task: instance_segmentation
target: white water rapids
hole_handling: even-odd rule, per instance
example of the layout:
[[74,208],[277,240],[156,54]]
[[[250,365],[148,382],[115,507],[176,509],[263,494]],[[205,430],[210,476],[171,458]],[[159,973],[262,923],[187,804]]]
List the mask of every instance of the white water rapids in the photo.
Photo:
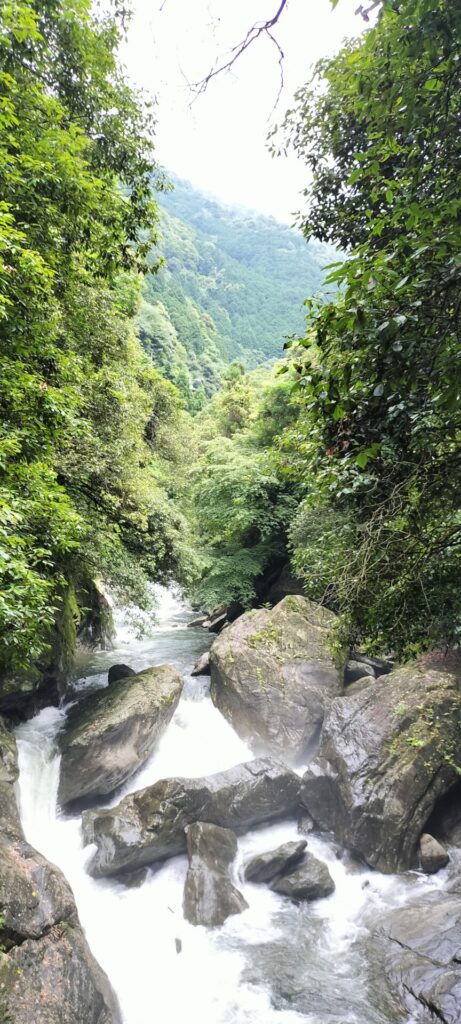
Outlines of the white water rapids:
[[[337,886],[333,896],[313,904],[296,905],[265,887],[241,882],[240,864],[252,853],[269,849],[298,836],[295,822],[261,828],[240,838],[236,880],[250,907],[215,931],[189,925],[182,916],[182,895],[187,865],[186,857],[176,857],[149,873],[139,888],[130,888],[115,880],[92,880],[84,870],[94,847],[83,848],[79,817],[60,817],[55,807],[60,765],[55,738],[65,719],[65,711],[49,707],[17,730],[20,769],[19,790],[21,816],[27,840],[64,872],[73,890],[83,928],[93,952],[107,974],[120,1001],[124,1024],[225,1024],[383,1024],[394,1021],[367,958],[368,933],[383,912],[419,893],[443,885],[445,871],[430,879],[413,872],[401,877],[384,876],[337,858],[335,846],[313,836],[308,837],[309,849],[327,863]],[[153,757],[122,791],[132,792],[171,774],[195,777],[223,770],[253,756],[210,701],[204,679],[192,679],[188,673],[196,657],[208,646],[209,636],[201,630],[185,628],[191,616],[178,597],[165,593],[157,626],[149,640],[136,640],[129,630],[120,630],[114,650],[91,656],[78,688],[105,683],[108,665],[125,661],[138,671],[154,663],[173,662],[186,671],[184,693],[175,714]],[[182,951],[177,953],[175,939],[181,939]]]

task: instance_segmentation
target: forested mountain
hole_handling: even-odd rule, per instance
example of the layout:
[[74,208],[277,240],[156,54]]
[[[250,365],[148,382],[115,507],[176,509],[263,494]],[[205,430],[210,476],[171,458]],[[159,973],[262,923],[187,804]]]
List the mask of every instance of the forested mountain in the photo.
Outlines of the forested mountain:
[[167,264],[158,272],[147,276],[144,289],[144,300],[139,316],[139,333],[142,341],[157,366],[186,394],[191,408],[197,408],[215,390],[225,365],[237,359],[250,369],[281,354],[285,336],[303,333],[305,299],[322,290],[324,274],[322,268],[335,257],[333,247],[313,241],[307,244],[298,231],[260,214],[223,205],[180,180],[174,178],[174,189],[161,195],[161,238],[159,248]]

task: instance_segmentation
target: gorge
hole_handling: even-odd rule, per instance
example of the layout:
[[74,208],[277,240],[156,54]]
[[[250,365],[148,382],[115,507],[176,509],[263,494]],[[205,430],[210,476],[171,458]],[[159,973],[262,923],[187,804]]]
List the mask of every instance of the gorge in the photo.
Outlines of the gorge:
[[[19,785],[21,816],[27,839],[65,873],[75,893],[79,915],[93,951],[118,996],[124,1024],[145,1024],[152,1020],[176,1021],[185,1013],[213,1024],[255,1022],[279,1024],[343,1024],[343,1020],[365,1024],[434,1020],[431,1010],[410,997],[411,1010],[404,1008],[395,980],[402,968],[399,930],[417,950],[424,938],[424,913],[439,913],[445,902],[453,915],[460,851],[450,848],[450,868],[431,876],[412,871],[398,875],[382,875],[343,853],[334,841],[311,832],[306,836],[310,852],[327,864],[336,886],[334,894],[313,904],[297,904],[263,886],[243,881],[242,864],[251,856],[299,837],[295,820],[263,826],[240,837],[234,878],[249,907],[217,930],[198,929],[184,921],[182,903],[187,860],[185,854],[149,869],[141,882],[119,879],[92,879],[87,872],[90,850],[82,844],[80,816],[57,816],[56,806],[59,772],[56,738],[65,718],[65,711],[49,708],[17,729],[20,771]],[[191,614],[180,599],[164,595],[165,614],[149,640],[138,641],[128,633],[116,640],[115,650],[93,656],[78,687],[80,695],[91,686],[105,685],[107,666],[117,660],[129,662],[137,671],[166,659],[184,671],[184,695],[152,758],[114,799],[171,775],[202,776],[227,769],[254,756],[210,701],[207,677],[190,677],[192,662],[210,642],[205,630],[186,628]],[[433,966],[428,955],[443,957],[440,943],[457,944],[439,921],[431,955],[427,948],[422,963],[431,964],[431,975],[457,972],[455,960],[450,968]],[[447,995],[444,1002],[438,987],[442,1019],[455,1022],[457,1013]],[[60,1008],[36,1019],[63,1022]],[[406,915],[418,915],[420,933],[409,925]],[[395,957],[398,966],[386,976],[384,962]]]
[[[367,0],[352,16],[354,37],[324,56],[284,105],[290,107],[265,142],[276,159],[296,159],[304,182],[296,228],[197,190],[158,163],[155,102],[133,86],[121,59],[130,13],[124,0],[8,0],[0,5],[0,1024],[177,1024],[185,1018],[211,1024],[461,1024],[461,412],[460,111],[461,5],[447,0]],[[304,0],[282,0],[274,17],[250,29],[241,54],[278,41],[283,22]],[[243,168],[251,90],[237,120],[232,102],[216,115],[231,133],[238,119],[238,168]],[[158,26],[163,8],[191,13],[184,0],[148,5]],[[203,0],[213,31],[219,29],[218,0]],[[315,5],[306,5],[306,59]],[[334,20],[339,0],[320,0]],[[283,85],[284,48],[277,50]]]

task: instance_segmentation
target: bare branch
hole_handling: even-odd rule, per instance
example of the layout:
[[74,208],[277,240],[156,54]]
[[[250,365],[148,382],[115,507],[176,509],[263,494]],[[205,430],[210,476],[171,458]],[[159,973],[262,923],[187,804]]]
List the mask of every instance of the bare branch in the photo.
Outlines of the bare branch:
[[355,12],[355,14],[360,14],[365,21],[369,23],[369,16],[371,12],[375,9],[381,4],[381,0],[373,0],[367,8],[362,3]]
[[280,75],[279,88],[269,119],[272,115],[277,107],[283,90],[284,84],[284,53],[278,41],[269,30],[267,34],[278,50],[278,60]]
[[279,6],[273,17],[263,22],[257,22],[250,28],[241,42],[230,50],[228,60],[216,65],[201,81],[195,83],[194,88],[198,95],[205,92],[211,80],[220,74],[230,70],[247,49],[262,36],[268,37],[278,50],[278,61],[280,68],[280,87],[275,106],[277,105],[283,86],[283,64],[284,54],[277,40],[271,31],[278,22],[283,11],[289,0],[280,0]]

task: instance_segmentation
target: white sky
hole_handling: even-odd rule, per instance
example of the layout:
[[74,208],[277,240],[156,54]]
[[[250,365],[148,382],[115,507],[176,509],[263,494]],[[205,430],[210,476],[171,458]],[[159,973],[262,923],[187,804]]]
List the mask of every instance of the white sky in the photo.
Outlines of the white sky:
[[238,203],[292,222],[292,215],[301,205],[299,194],[306,181],[306,170],[294,156],[274,159],[268,153],[266,139],[271,123],[280,122],[296,88],[307,80],[310,66],[320,57],[336,52],[345,37],[359,34],[364,29],[364,21],[354,13],[359,0],[341,0],[333,12],[329,0],[290,0],[274,32],[285,54],[284,70],[285,86],[276,111],[272,112],[279,87],[279,69],[276,49],[267,39],[261,38],[242,56],[232,72],[219,76],[210,83],[206,93],[194,100],[187,83],[201,80],[219,58],[241,39],[254,22],[271,17],[278,8],[277,0],[133,0],[135,14],[121,56],[132,79],[158,101],[157,158],[166,168],[229,203]]

